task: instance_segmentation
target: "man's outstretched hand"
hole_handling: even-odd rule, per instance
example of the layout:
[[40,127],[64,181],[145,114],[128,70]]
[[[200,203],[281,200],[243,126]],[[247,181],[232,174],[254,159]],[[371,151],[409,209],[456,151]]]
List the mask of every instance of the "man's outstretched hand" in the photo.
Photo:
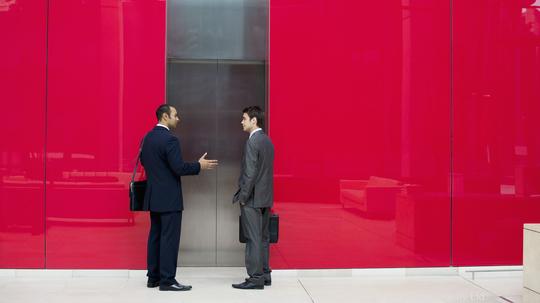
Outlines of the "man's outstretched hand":
[[199,159],[198,163],[199,161],[201,168],[201,170],[209,170],[214,169],[217,165],[218,167],[218,160],[214,160],[206,159],[207,153],[206,153]]

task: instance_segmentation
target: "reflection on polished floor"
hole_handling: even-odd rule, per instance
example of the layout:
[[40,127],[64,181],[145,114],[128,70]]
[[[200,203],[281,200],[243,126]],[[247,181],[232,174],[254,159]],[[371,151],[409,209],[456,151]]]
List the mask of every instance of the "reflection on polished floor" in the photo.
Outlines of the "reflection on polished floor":
[[219,302],[357,302],[465,303],[482,302],[539,302],[540,295],[527,293],[522,287],[522,273],[518,270],[503,272],[489,272],[479,271],[474,277],[467,270],[446,268],[438,269],[367,269],[353,270],[349,269],[337,270],[277,270],[273,272],[273,285],[262,290],[243,291],[231,288],[231,284],[241,281],[245,273],[243,268],[179,268],[177,279],[181,282],[194,285],[191,292],[163,292],[145,287],[144,271],[130,271],[126,270],[106,271],[50,270],[0,270],[0,297],[3,302],[101,302]]

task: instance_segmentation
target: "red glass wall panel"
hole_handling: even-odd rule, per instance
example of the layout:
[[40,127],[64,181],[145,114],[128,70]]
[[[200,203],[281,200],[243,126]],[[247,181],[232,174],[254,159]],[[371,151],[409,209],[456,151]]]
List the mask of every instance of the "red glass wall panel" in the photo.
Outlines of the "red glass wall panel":
[[448,266],[450,262],[450,197],[449,193],[450,151],[449,141],[450,119],[450,1],[359,1],[355,0],[321,1],[271,0],[270,5],[270,90],[269,95],[270,133],[276,148],[275,175],[275,208],[281,217],[280,243],[273,247],[272,263],[275,268],[323,268]]
[[[322,268],[496,265],[521,264],[522,223],[540,222],[540,137],[536,134],[540,123],[540,52],[540,6],[534,1],[453,1],[452,17],[449,1],[437,0],[374,2],[346,0],[326,1],[270,1],[270,134],[276,146],[275,208],[281,217],[280,243],[271,247],[273,268]],[[165,0],[127,2],[58,0],[49,2],[6,1],[0,5],[0,24],[3,29],[0,68],[0,91],[2,103],[0,130],[0,268],[145,268],[147,215],[127,212],[127,186],[140,137],[154,125],[153,109],[165,99]],[[452,223],[449,187],[453,185]],[[453,152],[453,176],[449,173]]]
[[454,46],[454,107],[455,111],[454,128],[455,135],[454,154],[453,263],[458,266],[475,265],[497,265],[522,264],[522,223],[540,222],[540,137],[538,133],[540,126],[540,7],[538,2],[517,0],[509,1],[475,1],[453,0]]
[[0,121],[0,268],[43,268],[45,263],[44,244],[44,163],[43,156],[45,137],[45,112],[46,42],[47,1],[1,1],[0,6],[0,27],[2,28],[0,54],[0,98],[1,102]]
[[140,140],[146,131],[152,128],[155,122],[154,111],[157,105],[164,102],[165,82],[165,1],[88,1],[60,0],[50,3],[49,42],[47,175],[46,211],[47,268],[145,268],[146,245],[148,222],[147,213],[133,213],[128,210],[128,185]]

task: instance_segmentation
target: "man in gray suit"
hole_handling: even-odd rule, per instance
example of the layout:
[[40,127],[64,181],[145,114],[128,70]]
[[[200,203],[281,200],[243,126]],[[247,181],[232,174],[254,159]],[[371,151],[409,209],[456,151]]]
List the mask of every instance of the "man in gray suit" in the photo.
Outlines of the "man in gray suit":
[[271,281],[269,262],[269,228],[270,212],[273,205],[273,171],[274,149],[272,142],[262,129],[264,122],[264,113],[258,106],[244,108],[242,122],[243,130],[250,134],[245,145],[238,191],[234,194],[233,203],[240,203],[242,217],[241,224],[246,238],[245,261],[247,272],[249,276],[244,282],[231,285],[239,289],[263,289],[265,285],[270,287]]

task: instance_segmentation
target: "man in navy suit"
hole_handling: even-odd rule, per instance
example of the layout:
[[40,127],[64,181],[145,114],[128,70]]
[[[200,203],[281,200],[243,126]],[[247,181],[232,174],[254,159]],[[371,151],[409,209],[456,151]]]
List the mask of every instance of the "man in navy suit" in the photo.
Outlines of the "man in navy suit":
[[178,138],[171,133],[171,129],[175,129],[179,121],[177,110],[171,105],[164,104],[159,106],[156,112],[158,123],[145,137],[140,158],[147,176],[147,186],[144,201],[144,210],[150,211],[151,226],[148,241],[147,274],[148,278],[147,287],[151,288],[159,286],[160,291],[185,291],[190,290],[192,286],[179,284],[175,279],[177,266],[183,206],[183,202],[181,182],[181,176],[199,174],[201,169],[214,169],[218,164],[217,160],[206,160],[206,153],[195,163],[186,162],[182,160],[180,144]]

